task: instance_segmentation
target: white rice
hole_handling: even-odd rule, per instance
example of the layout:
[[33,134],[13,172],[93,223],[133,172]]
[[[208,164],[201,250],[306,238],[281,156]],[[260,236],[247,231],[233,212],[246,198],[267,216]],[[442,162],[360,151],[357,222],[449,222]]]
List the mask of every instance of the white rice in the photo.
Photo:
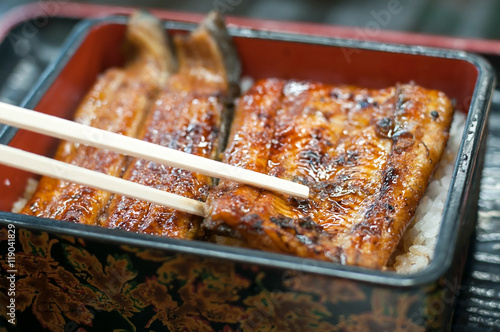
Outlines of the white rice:
[[240,89],[241,95],[245,94],[254,84],[254,82],[255,82],[253,78],[248,76],[243,76],[240,80]]
[[408,227],[399,244],[398,248],[389,263],[388,268],[402,274],[407,274],[414,273],[423,269],[428,265],[433,256],[438,234],[441,224],[442,214],[453,172],[454,165],[459,148],[466,118],[464,114],[456,111],[450,131],[450,135],[447,146],[424,195],[416,211],[415,217],[413,221]]
[[36,189],[38,185],[38,181],[32,178],[27,179],[27,184],[24,192],[22,197],[17,200],[13,205],[11,211],[15,213],[19,213],[27,203],[28,201],[32,196]]

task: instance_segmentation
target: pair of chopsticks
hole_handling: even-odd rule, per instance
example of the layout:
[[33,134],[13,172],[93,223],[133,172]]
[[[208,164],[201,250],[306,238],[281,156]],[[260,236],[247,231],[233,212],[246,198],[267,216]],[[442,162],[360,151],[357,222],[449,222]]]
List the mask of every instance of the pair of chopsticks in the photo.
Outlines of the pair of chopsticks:
[[[309,187],[282,179],[215,161],[133,138],[99,129],[56,117],[0,102],[0,122],[12,126],[74,142],[105,149],[129,156],[140,158],[218,178],[226,179],[253,186],[302,198],[309,198]],[[135,183],[126,180],[87,169],[0,144],[0,163],[12,167],[38,174],[73,182],[113,193],[138,199],[165,206],[196,215],[205,216],[205,203]]]

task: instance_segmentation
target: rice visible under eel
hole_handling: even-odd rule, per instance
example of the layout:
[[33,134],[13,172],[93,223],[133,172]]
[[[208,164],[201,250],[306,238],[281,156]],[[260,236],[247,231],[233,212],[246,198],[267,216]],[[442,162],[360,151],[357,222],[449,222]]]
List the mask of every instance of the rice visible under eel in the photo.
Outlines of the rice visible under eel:
[[448,143],[441,160],[434,173],[432,180],[429,185],[424,196],[421,200],[416,212],[415,218],[406,231],[401,240],[397,249],[387,267],[394,270],[399,273],[406,274],[417,272],[423,269],[429,264],[433,257],[438,235],[441,226],[442,214],[453,172],[455,161],[458,153],[462,135],[465,124],[465,115],[456,111],[451,128]]
[[252,248],[352,265],[381,269],[385,266],[412,218],[434,170],[444,151],[453,114],[451,102],[441,91],[427,89],[413,84],[405,84],[378,90],[306,81],[266,79],[259,81],[242,97],[237,109],[224,161],[230,164],[308,185],[311,189],[310,199],[301,199],[224,180],[211,191],[207,204],[210,210],[203,226],[209,231],[241,240]]
[[[434,255],[434,251],[441,222],[442,213],[453,171],[454,165],[458,151],[465,122],[465,117],[462,113],[456,112],[453,121],[447,146],[440,162],[424,195],[416,212],[415,219],[409,226],[402,238],[395,253],[393,255],[386,268],[402,274],[409,274],[417,272],[427,267]],[[12,212],[17,213],[23,208],[26,203],[31,197],[37,186],[38,182],[34,179],[29,179],[25,192],[21,198],[13,205]],[[235,245],[234,240],[226,237],[220,237],[216,242],[220,244],[231,245]]]

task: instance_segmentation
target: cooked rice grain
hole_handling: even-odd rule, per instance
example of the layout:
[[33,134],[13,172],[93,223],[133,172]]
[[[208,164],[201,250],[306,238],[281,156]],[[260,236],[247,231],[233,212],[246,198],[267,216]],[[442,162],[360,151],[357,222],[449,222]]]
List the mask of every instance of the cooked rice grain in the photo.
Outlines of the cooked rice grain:
[[29,178],[24,192],[22,197],[19,198],[13,205],[11,211],[15,213],[19,213],[21,211],[28,201],[32,196],[38,185],[38,181],[32,178]]
[[436,243],[441,224],[442,214],[453,172],[455,160],[457,156],[466,119],[464,114],[456,112],[453,121],[450,131],[450,135],[447,146],[441,160],[434,173],[431,181],[417,209],[414,219],[407,229],[393,257],[387,267],[401,274],[410,274],[421,270],[428,265],[433,256]]

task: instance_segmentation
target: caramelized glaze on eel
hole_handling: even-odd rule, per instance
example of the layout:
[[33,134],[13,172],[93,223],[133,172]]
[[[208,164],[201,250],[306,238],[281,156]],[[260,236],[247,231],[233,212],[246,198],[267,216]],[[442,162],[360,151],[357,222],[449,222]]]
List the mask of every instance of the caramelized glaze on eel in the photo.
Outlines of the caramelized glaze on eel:
[[[130,20],[127,31],[127,43],[136,50],[135,55],[125,68],[113,68],[106,71],[97,81],[81,102],[74,116],[76,122],[133,137],[137,135],[151,102],[165,83],[168,75],[174,68],[173,58],[168,49],[164,33],[159,21],[147,14],[138,11]],[[106,192],[85,186],[47,177],[42,177],[34,194],[20,213],[88,224],[95,224],[99,215],[105,207],[111,195]],[[114,176],[120,176],[127,159],[122,155],[88,146],[62,141],[56,152],[55,159]]]
[[208,200],[209,216],[204,222],[204,227],[211,232],[234,239],[244,246],[347,264],[376,268],[382,268],[394,250],[413,215],[446,144],[453,111],[451,103],[443,93],[411,85],[405,85],[379,90],[305,82],[274,80],[261,80],[239,101],[224,162],[308,185],[312,191],[310,199],[303,200],[223,180],[211,193]]
[[[225,103],[233,98],[232,94],[239,75],[239,64],[222,20],[218,14],[212,12],[197,30],[188,36],[176,35],[174,39],[179,63],[179,71],[169,79],[166,86],[157,98],[144,126],[141,136],[143,140],[207,158],[214,159],[219,151],[223,135],[224,121],[228,119]],[[107,212],[101,219],[104,226],[177,238],[190,239],[201,236],[200,231],[201,218],[180,211],[122,196],[116,196],[112,200]],[[213,185],[213,179],[207,176],[141,159],[134,159],[124,174],[125,179],[201,201],[205,201],[209,190]]]

